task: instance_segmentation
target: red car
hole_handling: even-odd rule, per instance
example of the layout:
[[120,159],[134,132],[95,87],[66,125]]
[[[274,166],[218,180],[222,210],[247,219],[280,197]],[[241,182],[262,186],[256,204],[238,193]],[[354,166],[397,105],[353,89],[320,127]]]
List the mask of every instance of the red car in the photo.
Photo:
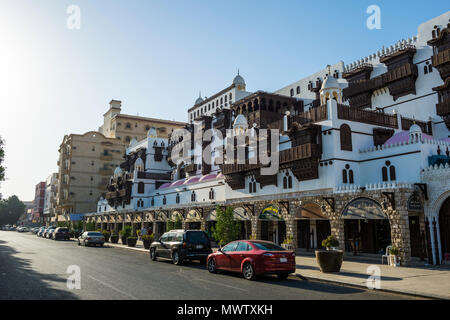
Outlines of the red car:
[[243,273],[245,279],[249,280],[253,280],[256,276],[266,274],[277,274],[279,278],[283,279],[287,278],[290,273],[294,273],[296,268],[295,255],[294,251],[288,251],[272,242],[259,240],[238,240],[230,243],[208,256],[207,261],[207,267],[209,272],[214,273],[218,270],[224,270]]

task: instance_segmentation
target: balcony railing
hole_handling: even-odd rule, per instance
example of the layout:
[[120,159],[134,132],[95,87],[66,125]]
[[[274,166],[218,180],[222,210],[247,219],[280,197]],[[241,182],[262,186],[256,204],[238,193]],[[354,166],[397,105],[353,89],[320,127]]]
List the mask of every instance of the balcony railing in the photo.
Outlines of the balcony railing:
[[447,49],[432,56],[432,63],[433,67],[438,67],[444,64],[446,64],[450,62],[450,49]]
[[338,104],[338,118],[340,119],[381,126],[392,128],[398,128],[397,116],[382,113],[374,111],[361,109]]
[[326,104],[311,109],[296,116],[292,116],[291,119],[291,123],[296,122],[300,124],[304,124],[318,122],[323,121],[328,119],[327,110],[327,106]]

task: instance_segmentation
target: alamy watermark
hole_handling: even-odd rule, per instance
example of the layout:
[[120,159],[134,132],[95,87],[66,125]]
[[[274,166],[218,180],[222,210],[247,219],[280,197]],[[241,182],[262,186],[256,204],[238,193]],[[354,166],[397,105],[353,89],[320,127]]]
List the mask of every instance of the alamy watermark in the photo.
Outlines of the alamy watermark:
[[69,274],[66,284],[68,289],[72,290],[77,289],[81,289],[81,270],[79,266],[77,265],[69,265],[66,271],[66,274]]
[[366,285],[368,289],[381,289],[381,271],[379,267],[375,265],[371,265],[367,267],[366,273],[370,275],[368,279],[366,281]]
[[77,5],[70,5],[69,7],[68,5],[66,12],[68,15],[66,22],[66,25],[69,30],[80,30],[81,28],[81,10],[79,6]]
[[366,13],[370,15],[367,19],[366,24],[366,25],[369,30],[380,29],[381,29],[381,10],[379,6],[377,5],[371,5],[367,8]]

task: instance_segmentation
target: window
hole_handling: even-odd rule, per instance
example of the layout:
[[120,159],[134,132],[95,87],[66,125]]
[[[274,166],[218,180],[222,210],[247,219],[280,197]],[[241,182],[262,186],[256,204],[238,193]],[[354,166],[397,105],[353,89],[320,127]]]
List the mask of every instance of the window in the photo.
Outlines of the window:
[[238,242],[238,244],[235,250],[236,251],[250,251],[251,249],[249,245],[245,242]]
[[340,134],[341,150],[348,151],[352,151],[352,140],[351,131],[350,127],[346,124],[342,124],[340,128]]
[[290,89],[290,96],[294,96],[294,89]]
[[349,170],[349,183],[351,184],[355,183],[354,182],[353,170]]
[[131,123],[126,123],[126,128],[129,128],[127,129],[131,128]]
[[231,243],[223,247],[222,250],[224,252],[230,252],[235,251],[236,248],[238,244],[238,242],[235,242]]
[[424,67],[424,74],[427,74],[428,72],[428,67],[426,64]]
[[126,142],[130,142],[131,140],[131,139],[128,135],[125,139]]
[[342,180],[344,184],[347,184],[348,182],[347,170],[345,169],[343,169],[342,172]]
[[151,206],[154,206],[154,198],[152,198],[151,201]]
[[250,178],[252,179],[249,182],[249,193],[255,193],[256,191],[256,182],[254,178]]
[[[391,165],[391,163],[389,160],[385,162],[385,166],[382,167],[382,178],[383,182],[389,181],[395,181],[396,179],[396,170],[395,166]],[[388,177],[388,173],[389,171],[389,175]]]
[[213,200],[215,195],[214,196],[214,191],[212,187],[209,192],[209,199],[212,200]]
[[145,191],[145,184],[143,182],[139,182],[138,185],[138,192],[139,194],[143,194]]
[[342,180],[344,184],[351,183],[349,184],[353,184],[354,182],[354,177],[353,170],[350,169],[350,165],[348,164],[346,164],[344,169],[342,171]]
[[167,200],[165,195],[163,198],[163,204],[166,205]]
[[177,204],[180,203],[180,196],[177,192],[176,198],[176,202]]
[[191,193],[191,201],[194,202],[196,201],[196,195],[194,191]]
[[297,94],[300,94],[300,86],[297,86],[296,91],[297,89]]

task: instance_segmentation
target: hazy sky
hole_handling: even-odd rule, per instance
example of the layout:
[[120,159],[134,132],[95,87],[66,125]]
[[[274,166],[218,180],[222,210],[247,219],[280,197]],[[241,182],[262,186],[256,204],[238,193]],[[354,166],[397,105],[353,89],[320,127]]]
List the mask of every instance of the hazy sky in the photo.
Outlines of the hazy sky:
[[[201,91],[203,96],[209,96],[230,84],[238,68],[246,81],[248,91],[264,90],[274,91],[340,60],[347,64],[374,52],[401,39],[416,35],[418,25],[449,10],[448,1],[372,1],[357,0],[325,1],[199,0],[195,1],[107,0],[0,0],[0,135],[6,142],[6,181],[1,183],[0,190],[4,197],[16,194],[23,200],[33,200],[35,185],[57,170],[58,148],[65,134],[98,130],[110,99],[121,99],[123,113],[176,120],[187,121],[187,112]],[[366,27],[367,7],[374,4],[381,8],[381,30],[370,30]],[[68,5],[78,5],[81,11],[81,30],[67,29]]]

